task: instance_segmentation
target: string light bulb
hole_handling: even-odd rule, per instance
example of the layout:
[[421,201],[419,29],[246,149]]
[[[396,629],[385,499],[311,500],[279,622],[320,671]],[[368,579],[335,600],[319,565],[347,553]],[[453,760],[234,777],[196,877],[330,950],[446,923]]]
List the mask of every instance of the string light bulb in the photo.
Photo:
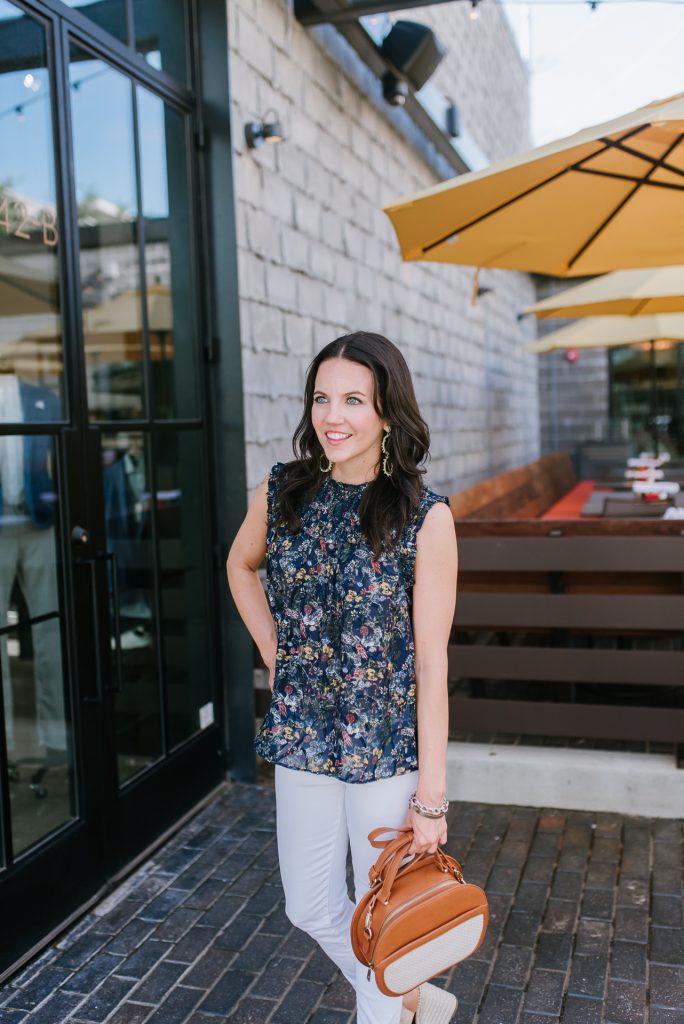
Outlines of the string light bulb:
[[472,21],[476,21],[480,18],[479,4],[480,0],[471,0],[471,8],[469,12],[469,19]]

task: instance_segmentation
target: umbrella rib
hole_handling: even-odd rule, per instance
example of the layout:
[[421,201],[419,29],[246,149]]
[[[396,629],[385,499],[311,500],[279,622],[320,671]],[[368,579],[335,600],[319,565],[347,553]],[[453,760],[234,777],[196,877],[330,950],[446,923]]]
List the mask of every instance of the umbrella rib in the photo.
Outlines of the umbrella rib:
[[[684,170],[679,168],[666,162],[665,158],[656,159],[631,147],[625,145],[620,141],[605,139],[604,141],[611,147],[619,150],[644,161],[650,164],[655,168],[660,167],[676,176],[684,177]],[[680,135],[678,142],[684,138],[684,133]]]
[[[577,172],[597,176],[605,177],[615,180],[630,182],[640,185],[644,184],[653,187],[672,189],[678,191],[684,191],[684,184],[677,184],[668,182],[652,181],[648,181],[631,175],[621,174],[574,165],[571,169]],[[655,165],[650,173],[658,169]]]
[[[454,235],[471,228],[495,214],[533,193],[537,190],[551,183],[566,174],[571,170],[576,169],[577,165],[571,165],[554,174],[519,194],[505,201],[498,206],[482,214],[478,217],[458,228],[453,229],[435,241],[421,247],[423,255],[442,244]],[[621,141],[628,139],[642,131],[646,127],[642,125],[628,131],[623,137]],[[608,147],[606,139],[600,137],[599,141],[603,144],[603,148],[585,159],[590,159],[605,152]]]
[[[654,173],[657,167],[653,165],[646,174],[620,202],[617,206],[604,220],[568,263],[567,268],[569,270],[594,242],[598,237],[645,183],[648,183],[648,178]],[[679,137],[672,142],[660,159],[664,161],[684,137],[684,132]]]
[[526,190],[508,199],[491,210],[487,211],[471,221],[457,228],[451,230],[446,234],[434,241],[421,247],[421,251],[425,253],[442,244],[454,235],[471,228],[502,210],[524,198],[568,173],[573,168],[567,167]]

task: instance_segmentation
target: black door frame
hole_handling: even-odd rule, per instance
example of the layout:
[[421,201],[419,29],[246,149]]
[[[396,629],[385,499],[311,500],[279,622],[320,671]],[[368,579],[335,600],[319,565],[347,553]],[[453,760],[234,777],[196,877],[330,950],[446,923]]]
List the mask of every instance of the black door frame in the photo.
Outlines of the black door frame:
[[[54,67],[55,90],[52,99],[56,187],[62,223],[62,243],[59,248],[64,334],[79,341],[65,347],[64,358],[74,397],[67,421],[50,425],[61,442],[57,468],[63,502],[62,517],[71,526],[80,519],[79,495],[66,478],[64,457],[77,441],[74,422],[87,432],[85,381],[81,329],[76,211],[67,184],[72,178],[67,98],[68,70],[65,66],[68,34],[173,105],[194,113],[196,209],[202,243],[198,256],[204,356],[204,437],[210,453],[206,465],[210,512],[203,527],[215,541],[211,598],[220,615],[212,617],[216,671],[224,685],[217,687],[217,726],[191,738],[164,761],[175,760],[176,823],[205,795],[192,786],[191,757],[200,742],[220,761],[217,783],[230,766],[230,777],[247,781],[255,778],[255,759],[251,739],[253,731],[252,645],[228,596],[224,570],[225,553],[244,513],[245,479],[237,261],[228,86],[228,52],[226,14],[222,0],[190,1],[191,58],[196,96],[163,73],[150,68],[142,57],[97,27],[76,9],[67,8],[55,0],[17,0],[17,6],[46,23],[49,55]],[[35,869],[37,857],[49,856],[53,868],[35,881],[30,908],[18,901],[11,907],[3,900],[8,920],[34,918],[31,949],[22,948],[9,964],[0,962],[0,982],[25,963],[74,920],[108,892],[167,835],[147,837],[142,851],[139,838],[124,845],[123,863],[107,865],[95,893],[79,875],[73,849],[85,827],[78,819],[50,836],[8,872],[6,888],[20,892],[18,874]],[[64,615],[74,621],[73,554],[63,525],[60,551],[67,602]],[[70,645],[64,648],[65,671],[73,681],[77,658],[73,625]],[[80,702],[70,698],[73,737],[85,736]],[[93,744],[78,753],[82,769],[103,753]],[[87,772],[77,771],[79,805],[84,807],[83,779]],[[98,857],[98,843],[93,835],[85,856]],[[61,903],[55,900],[54,878],[60,879]]]

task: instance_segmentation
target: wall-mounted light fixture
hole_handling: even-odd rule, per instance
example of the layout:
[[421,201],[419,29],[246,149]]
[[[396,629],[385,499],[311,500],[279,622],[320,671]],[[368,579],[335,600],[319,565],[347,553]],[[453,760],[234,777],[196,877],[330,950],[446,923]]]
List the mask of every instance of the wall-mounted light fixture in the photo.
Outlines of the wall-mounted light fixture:
[[271,109],[264,114],[260,121],[248,122],[244,128],[245,138],[248,148],[253,149],[258,148],[263,143],[276,144],[286,140],[286,134],[275,110]]
[[[408,94],[405,83],[417,92],[426,83],[446,54],[446,50],[431,28],[418,22],[398,20],[383,41],[380,50],[383,57],[391,64],[394,71],[390,71],[383,77],[383,95],[387,101],[396,105],[403,105]],[[404,91],[399,87],[404,84]],[[403,98],[398,97],[403,93]]]
[[408,87],[406,83],[391,72],[386,72],[382,79],[383,96],[386,102],[394,106],[403,106],[408,96]]
[[458,107],[450,100],[445,112],[445,129],[450,138],[458,138],[460,134],[460,121]]

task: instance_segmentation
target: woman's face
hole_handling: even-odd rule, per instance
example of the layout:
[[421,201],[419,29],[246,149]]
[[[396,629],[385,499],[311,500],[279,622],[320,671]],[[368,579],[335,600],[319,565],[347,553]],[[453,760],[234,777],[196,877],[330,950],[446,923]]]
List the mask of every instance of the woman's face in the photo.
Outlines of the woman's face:
[[343,476],[351,482],[361,482],[371,478],[379,463],[380,449],[385,421],[377,413],[373,404],[374,377],[370,369],[361,364],[339,357],[326,360],[320,366],[316,375],[311,416],[314,429],[327,458],[340,467],[344,466]]

